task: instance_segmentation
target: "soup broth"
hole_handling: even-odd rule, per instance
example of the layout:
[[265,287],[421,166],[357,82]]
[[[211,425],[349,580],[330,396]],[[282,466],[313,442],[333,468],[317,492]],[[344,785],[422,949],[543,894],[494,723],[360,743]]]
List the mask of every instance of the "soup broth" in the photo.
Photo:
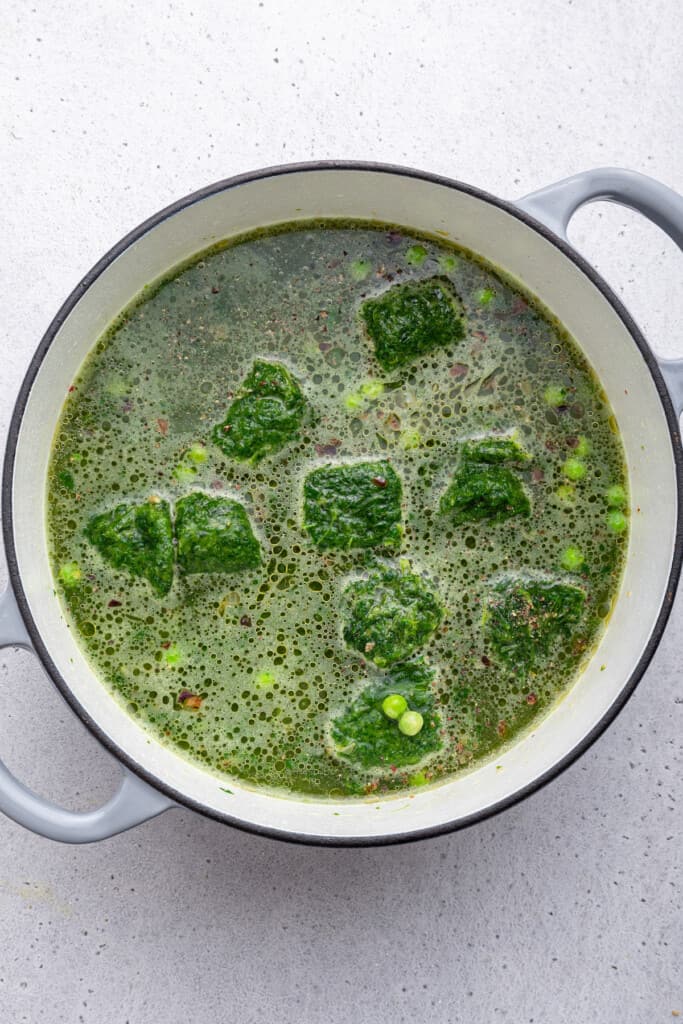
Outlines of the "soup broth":
[[68,620],[100,680],[156,738],[217,774],[289,792],[354,797],[422,786],[468,768],[510,742],[551,708],[593,652],[618,591],[628,532],[627,482],[620,436],[606,397],[575,343],[540,303],[491,265],[444,241],[385,224],[324,221],[284,225],[223,243],[148,288],[95,345],[66,397],[49,468],[49,537],[56,584]]

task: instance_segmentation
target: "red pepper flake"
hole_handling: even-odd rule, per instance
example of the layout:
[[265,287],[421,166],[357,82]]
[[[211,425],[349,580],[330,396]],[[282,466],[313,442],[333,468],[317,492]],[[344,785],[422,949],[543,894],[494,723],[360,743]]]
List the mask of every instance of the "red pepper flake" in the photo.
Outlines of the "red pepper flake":
[[580,637],[575,639],[572,645],[572,655],[577,656],[583,653],[587,646],[587,642],[585,638]]
[[211,489],[216,490],[220,490],[223,488],[223,484],[221,480],[215,478],[210,485]]
[[332,347],[332,343],[328,342],[320,342],[318,347],[321,353],[327,353]]
[[544,471],[539,468],[534,468],[531,473],[532,482],[537,483],[543,482],[544,478]]
[[491,666],[491,661],[486,655],[482,655],[481,660],[482,664],[487,668]]
[[457,378],[464,377],[468,372],[469,367],[465,364],[457,363],[452,365],[449,370],[450,376]]
[[500,737],[503,737],[506,733],[507,729],[507,725],[505,720],[500,720],[497,726],[497,732]]
[[158,418],[156,422],[158,430],[163,436],[167,435],[169,424],[168,420],[162,418]]
[[108,606],[109,608],[113,608],[120,607],[122,603],[122,602],[116,599],[113,599],[108,602]]
[[526,700],[527,704],[531,706],[535,705],[537,702],[537,697],[535,693],[531,692],[527,695]]
[[385,478],[380,476],[376,476],[372,478],[372,483],[379,488],[383,488],[387,486],[387,482]]
[[248,615],[244,615],[239,619],[240,625],[247,627],[251,627],[252,623],[251,619]]
[[171,645],[171,641],[166,641],[161,643],[162,650],[163,649],[169,649]]
[[397,766],[391,764],[390,769],[392,773],[396,773],[397,770]]
[[488,335],[483,331],[479,330],[475,330],[471,333],[477,337],[484,341],[488,340]]
[[510,315],[517,315],[526,311],[528,307],[527,303],[519,296],[513,305],[510,310]]
[[68,393],[71,393],[75,391],[76,389],[75,385],[71,385],[68,389]]
[[214,286],[212,286],[211,290],[212,294],[218,294],[220,290],[218,287]]
[[185,709],[196,711],[200,708],[203,700],[200,696],[190,692],[191,691],[182,691],[178,697],[178,703]]
[[329,443],[325,444],[316,444],[315,449],[318,456],[336,456],[338,451],[337,444],[333,443]]

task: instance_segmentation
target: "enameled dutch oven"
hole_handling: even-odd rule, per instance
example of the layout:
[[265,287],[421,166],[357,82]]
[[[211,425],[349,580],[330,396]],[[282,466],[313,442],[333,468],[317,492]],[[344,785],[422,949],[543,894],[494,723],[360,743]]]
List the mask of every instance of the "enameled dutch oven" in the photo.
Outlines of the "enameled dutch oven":
[[[680,572],[683,543],[681,501],[682,459],[678,417],[683,407],[683,361],[657,361],[631,317],[600,276],[567,244],[566,226],[579,206],[595,199],[613,200],[643,212],[683,247],[683,199],[651,179],[625,170],[596,170],[561,181],[512,204],[455,181],[395,166],[330,162],[272,168],[219,182],[176,202],[132,231],[92,269],[62,306],[40,344],[23,382],[11,423],[4,467],[2,512],[10,585],[0,600],[0,645],[32,649],[72,709],[121,764],[122,783],[110,802],[94,812],[76,813],[64,810],[33,794],[0,765],[0,810],[28,828],[56,840],[79,843],[106,838],[180,804],[237,827],[289,840],[334,845],[383,844],[436,835],[476,822],[515,803],[559,774],[601,734],[630,696],[654,653],[668,618]],[[232,782],[227,794],[216,776],[176,754],[147,733],[100,684],[67,626],[53,588],[46,541],[46,473],[53,435],[66,390],[98,337],[144,285],[218,240],[273,223],[321,217],[368,218],[406,225],[419,231],[444,235],[494,262],[535,293],[573,334],[599,376],[616,415],[627,455],[633,515],[624,581],[600,646],[571,690],[538,725],[490,762],[440,785],[380,801],[341,801],[279,796]]]

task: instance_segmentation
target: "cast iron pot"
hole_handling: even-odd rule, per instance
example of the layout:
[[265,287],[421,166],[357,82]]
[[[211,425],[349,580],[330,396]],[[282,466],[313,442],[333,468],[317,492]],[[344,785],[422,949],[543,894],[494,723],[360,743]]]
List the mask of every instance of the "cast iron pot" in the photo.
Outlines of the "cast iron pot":
[[[0,811],[45,837],[72,843],[102,840],[180,804],[252,832],[303,842],[336,845],[383,844],[436,835],[476,822],[515,803],[559,774],[592,744],[622,708],[647,667],[666,625],[679,576],[682,551],[680,412],[683,408],[683,361],[657,361],[631,317],[603,280],[567,243],[565,227],[580,205],[596,199],[613,200],[643,212],[683,247],[683,199],[654,180],[625,170],[606,169],[575,175],[512,204],[455,181],[390,165],[331,162],[277,167],[223,181],[179,200],[132,231],[90,271],[60,309],[41,342],[24,379],[11,422],[4,466],[2,513],[10,583],[0,602],[0,646],[21,646],[33,650],[72,709],[121,764],[122,782],[114,797],[96,812],[76,813],[59,808],[30,791],[0,765]],[[626,451],[633,515],[624,582],[599,647],[571,691],[535,728],[488,763],[440,785],[382,801],[336,801],[297,797],[284,798],[232,782],[227,794],[213,774],[179,756],[145,731],[99,682],[68,629],[53,587],[46,542],[46,474],[51,443],[66,391],[98,337],[143,286],[216,241],[272,223],[320,217],[367,218],[401,224],[429,233],[441,233],[493,261],[537,295],[573,334],[601,380],[618,421]]]

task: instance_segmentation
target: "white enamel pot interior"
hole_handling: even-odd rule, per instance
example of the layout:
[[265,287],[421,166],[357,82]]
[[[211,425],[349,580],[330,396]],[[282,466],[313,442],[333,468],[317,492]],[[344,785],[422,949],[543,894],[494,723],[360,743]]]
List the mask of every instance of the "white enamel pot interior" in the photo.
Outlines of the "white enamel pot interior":
[[[34,360],[17,407],[5,476],[5,534],[12,582],[27,630],[44,665],[71,705],[107,747],[134,772],[177,801],[243,828],[301,841],[343,843],[389,842],[437,833],[466,824],[515,801],[554,775],[590,743],[622,704],[647,663],[660,634],[670,605],[679,509],[673,412],[655,364],[634,326],[597,276],[564,244],[514,207],[465,186],[398,168],[334,164],[273,169],[215,185],[167,209],[122,241],[91,273],[54,322]],[[461,243],[505,270],[539,298],[571,332],[597,373],[611,402],[626,450],[633,514],[625,578],[604,636],[573,687],[529,733],[476,769],[439,785],[388,799],[335,801],[273,795],[232,781],[226,794],[225,781],[180,756],[143,729],[101,685],[68,628],[53,587],[46,543],[46,473],[53,435],[66,391],[100,334],[145,285],[214,242],[267,224],[323,217],[369,218],[404,225]]]

